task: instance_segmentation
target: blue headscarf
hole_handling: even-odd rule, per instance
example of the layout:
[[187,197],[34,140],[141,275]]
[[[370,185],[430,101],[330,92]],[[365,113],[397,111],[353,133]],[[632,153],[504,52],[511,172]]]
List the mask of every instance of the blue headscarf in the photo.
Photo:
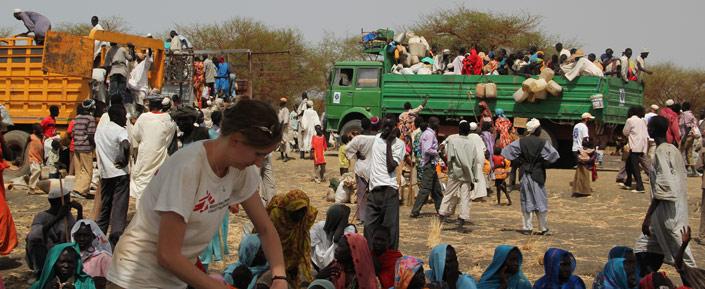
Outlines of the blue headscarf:
[[[538,280],[534,285],[533,289],[586,289],[585,285],[583,281],[580,277],[573,275],[576,268],[576,261],[572,253],[558,248],[551,248],[544,254],[544,261],[545,275]],[[560,272],[560,265],[562,260],[565,256],[569,256],[571,263],[571,275],[565,283],[561,284],[559,280]]]
[[224,280],[229,284],[233,285],[234,281],[232,278],[232,272],[241,265],[246,265],[251,272],[253,276],[252,280],[246,289],[251,289],[255,288],[256,282],[260,275],[269,270],[269,263],[259,266],[251,266],[254,260],[261,247],[261,241],[258,234],[246,234],[241,240],[238,252],[238,261],[235,263],[228,266],[224,271]]
[[[429,265],[431,269],[425,272],[427,278],[432,282],[439,282],[443,281],[444,274],[446,261],[446,256],[447,252],[448,244],[443,243],[434,247],[431,252],[429,258]],[[458,278],[456,285],[456,289],[477,289],[476,281],[472,277],[465,274],[461,274]]]
[[495,250],[492,262],[486,271],[484,272],[478,285],[478,289],[496,289],[500,287],[500,276],[499,272],[508,257],[510,252],[515,248],[519,253],[519,268],[517,273],[509,277],[507,289],[530,289],[532,285],[522,271],[522,266],[521,266],[523,258],[518,248],[513,246],[505,245],[500,245]]
[[505,113],[503,109],[499,108],[496,108],[495,111],[495,115],[498,117],[503,117],[503,118],[505,117]]
[[604,288],[609,289],[635,289],[639,286],[631,288],[628,286],[628,277],[624,267],[625,258],[615,258],[608,261],[604,268],[603,272],[604,284]]
[[626,258],[626,255],[630,253],[634,253],[632,248],[631,248],[624,246],[616,246],[610,250],[608,256],[608,260],[616,258]]

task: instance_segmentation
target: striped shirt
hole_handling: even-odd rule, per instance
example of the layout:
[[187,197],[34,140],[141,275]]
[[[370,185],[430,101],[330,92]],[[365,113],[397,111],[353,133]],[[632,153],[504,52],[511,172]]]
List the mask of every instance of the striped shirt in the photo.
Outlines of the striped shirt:
[[96,130],[96,122],[94,117],[90,115],[79,115],[75,118],[75,122],[73,130],[73,136],[75,151],[78,152],[91,152],[94,148],[91,144],[89,140],[89,135],[94,135]]

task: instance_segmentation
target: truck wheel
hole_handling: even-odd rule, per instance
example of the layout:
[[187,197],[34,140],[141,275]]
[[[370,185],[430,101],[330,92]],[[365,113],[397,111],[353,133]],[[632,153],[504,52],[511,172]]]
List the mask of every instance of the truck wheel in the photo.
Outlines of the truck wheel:
[[9,150],[7,154],[9,157],[8,161],[12,163],[13,167],[5,169],[3,172],[3,176],[5,180],[9,180],[29,174],[29,163],[27,159],[28,157],[26,153],[27,149],[27,142],[30,135],[26,132],[18,130],[14,130],[5,134],[4,137],[7,149]]
[[355,131],[359,133],[362,133],[361,120],[357,119],[354,120],[351,120],[345,123],[343,127],[342,127],[340,131],[340,135],[347,135],[352,132]]

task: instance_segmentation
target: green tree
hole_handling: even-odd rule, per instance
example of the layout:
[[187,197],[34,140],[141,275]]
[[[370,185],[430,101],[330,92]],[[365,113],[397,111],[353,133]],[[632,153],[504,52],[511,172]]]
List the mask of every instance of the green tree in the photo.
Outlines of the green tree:
[[534,46],[545,51],[549,54],[554,50],[550,49],[556,41],[556,37],[551,36],[539,30],[541,20],[540,16],[529,14],[502,14],[476,11],[463,6],[457,8],[442,10],[423,16],[421,20],[414,24],[406,27],[401,30],[412,31],[421,36],[425,37],[428,42],[441,48],[457,49],[462,47],[469,48],[475,46],[485,51],[501,48],[514,49],[523,49]]
[[645,81],[644,90],[645,99],[644,101],[646,106],[653,104],[664,106],[666,99],[672,99],[678,102],[689,101],[693,112],[698,112],[705,107],[705,70],[699,69],[687,69],[677,66],[672,63],[662,63],[650,67],[654,74],[644,76]]

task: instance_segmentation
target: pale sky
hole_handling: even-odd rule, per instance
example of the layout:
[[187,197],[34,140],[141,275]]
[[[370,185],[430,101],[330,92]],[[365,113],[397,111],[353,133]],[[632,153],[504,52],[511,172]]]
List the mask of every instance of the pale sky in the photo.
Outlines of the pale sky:
[[414,23],[422,14],[445,8],[453,8],[460,4],[483,11],[514,14],[526,12],[543,16],[541,31],[581,43],[586,53],[601,54],[607,46],[613,48],[617,56],[625,47],[630,47],[637,53],[646,46],[651,53],[646,63],[671,62],[688,68],[705,69],[705,59],[700,52],[705,51],[705,17],[701,16],[705,8],[705,1],[691,0],[660,1],[652,0],[633,1],[629,0],[556,1],[542,0],[496,0],[492,1],[452,0],[285,0],[229,0],[169,1],[131,0],[104,1],[67,0],[1,0],[0,7],[0,26],[11,27],[17,32],[24,32],[24,27],[11,16],[13,8],[40,12],[49,17],[53,23],[68,22],[90,22],[91,15],[106,16],[117,15],[123,17],[130,25],[133,32],[143,33],[168,30],[176,23],[212,23],[238,16],[249,17],[278,28],[291,27],[299,29],[310,43],[315,43],[328,31],[340,36],[357,36],[362,28],[369,30],[388,27],[394,29]]

